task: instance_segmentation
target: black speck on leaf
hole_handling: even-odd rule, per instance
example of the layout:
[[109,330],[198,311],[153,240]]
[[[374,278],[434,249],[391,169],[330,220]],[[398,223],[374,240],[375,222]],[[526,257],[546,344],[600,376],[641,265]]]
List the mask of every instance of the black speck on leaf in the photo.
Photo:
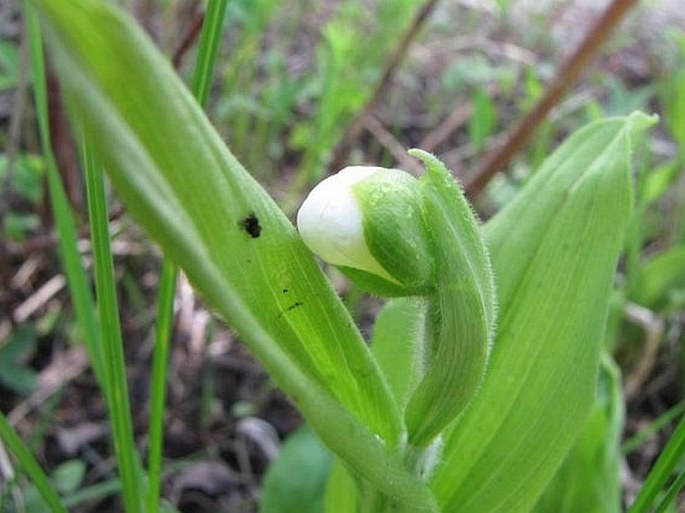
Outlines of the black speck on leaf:
[[303,303],[299,302],[295,302],[295,303],[289,306],[286,310],[286,311],[290,311],[294,309],[303,305]]
[[250,213],[250,214],[241,220],[239,224],[252,238],[256,238],[260,237],[261,232],[262,228],[259,223],[259,219],[257,217],[254,213]]

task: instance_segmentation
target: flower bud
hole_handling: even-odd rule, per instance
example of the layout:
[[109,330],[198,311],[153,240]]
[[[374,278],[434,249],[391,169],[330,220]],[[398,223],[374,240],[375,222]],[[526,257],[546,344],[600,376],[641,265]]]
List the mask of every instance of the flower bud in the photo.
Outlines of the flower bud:
[[324,180],[313,189],[300,208],[297,218],[298,229],[306,245],[324,260],[339,267],[351,279],[372,292],[387,296],[400,296],[424,294],[431,289],[432,275],[432,260],[422,212],[422,197],[419,183],[414,177],[400,170],[375,167],[351,166]]

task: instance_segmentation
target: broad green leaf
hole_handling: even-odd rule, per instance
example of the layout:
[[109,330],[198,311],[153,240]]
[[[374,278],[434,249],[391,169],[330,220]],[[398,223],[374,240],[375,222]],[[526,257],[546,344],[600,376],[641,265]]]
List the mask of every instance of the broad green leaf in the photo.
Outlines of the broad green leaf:
[[485,226],[485,239],[490,251],[498,291],[500,311],[498,331],[482,389],[446,439],[443,465],[437,470],[431,484],[444,513],[529,512],[581,431],[593,405],[601,347],[611,289],[624,231],[631,212],[630,138],[654,123],[654,119],[638,113],[626,118],[617,118],[593,123],[570,137],[543,165],[514,200]]
[[86,466],[84,462],[76,459],[72,459],[60,464],[52,473],[52,479],[56,488],[63,494],[69,494],[75,492],[82,483],[86,470]]
[[270,466],[264,479],[260,508],[260,513],[324,513],[324,498],[327,478],[330,472],[332,460],[330,452],[324,447],[319,439],[308,426],[304,425],[291,435],[281,449],[277,458]]
[[400,415],[392,395],[354,324],[288,219],[228,151],[172,68],[130,19],[100,0],[34,0],[77,127],[86,134],[101,158],[115,188],[137,220],[186,273],[207,303],[224,317],[298,405],[322,440],[354,469],[388,495],[416,505],[417,509],[432,510],[432,500],[428,491],[391,453],[401,433]]
[[620,467],[622,459],[620,443],[623,426],[624,410],[619,369],[609,355],[603,354],[595,405],[580,436],[535,507],[533,513],[621,513],[621,494]]

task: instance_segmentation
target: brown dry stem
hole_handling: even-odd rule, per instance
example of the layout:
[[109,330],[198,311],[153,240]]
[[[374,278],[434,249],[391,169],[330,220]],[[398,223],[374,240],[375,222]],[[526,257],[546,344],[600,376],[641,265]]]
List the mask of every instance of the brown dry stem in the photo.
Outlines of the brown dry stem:
[[613,0],[589,31],[579,46],[561,66],[542,97],[529,114],[524,117],[511,131],[503,144],[485,157],[482,164],[465,188],[467,195],[472,198],[478,195],[498,172],[508,165],[511,160],[530,140],[538,127],[542,123],[554,106],[560,102],[566,92],[581,74],[628,12],[637,2],[637,0]]

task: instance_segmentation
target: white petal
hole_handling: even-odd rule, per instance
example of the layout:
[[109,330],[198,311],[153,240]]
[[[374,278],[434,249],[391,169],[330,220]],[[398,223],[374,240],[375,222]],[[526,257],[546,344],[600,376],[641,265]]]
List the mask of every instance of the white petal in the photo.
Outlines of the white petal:
[[351,189],[353,185],[384,169],[376,167],[351,166],[324,180],[313,189],[300,207],[297,217],[298,229],[305,243],[312,251],[331,264],[356,268],[381,276],[394,282],[395,281],[372,256],[365,242],[362,221],[362,212],[359,204]]

